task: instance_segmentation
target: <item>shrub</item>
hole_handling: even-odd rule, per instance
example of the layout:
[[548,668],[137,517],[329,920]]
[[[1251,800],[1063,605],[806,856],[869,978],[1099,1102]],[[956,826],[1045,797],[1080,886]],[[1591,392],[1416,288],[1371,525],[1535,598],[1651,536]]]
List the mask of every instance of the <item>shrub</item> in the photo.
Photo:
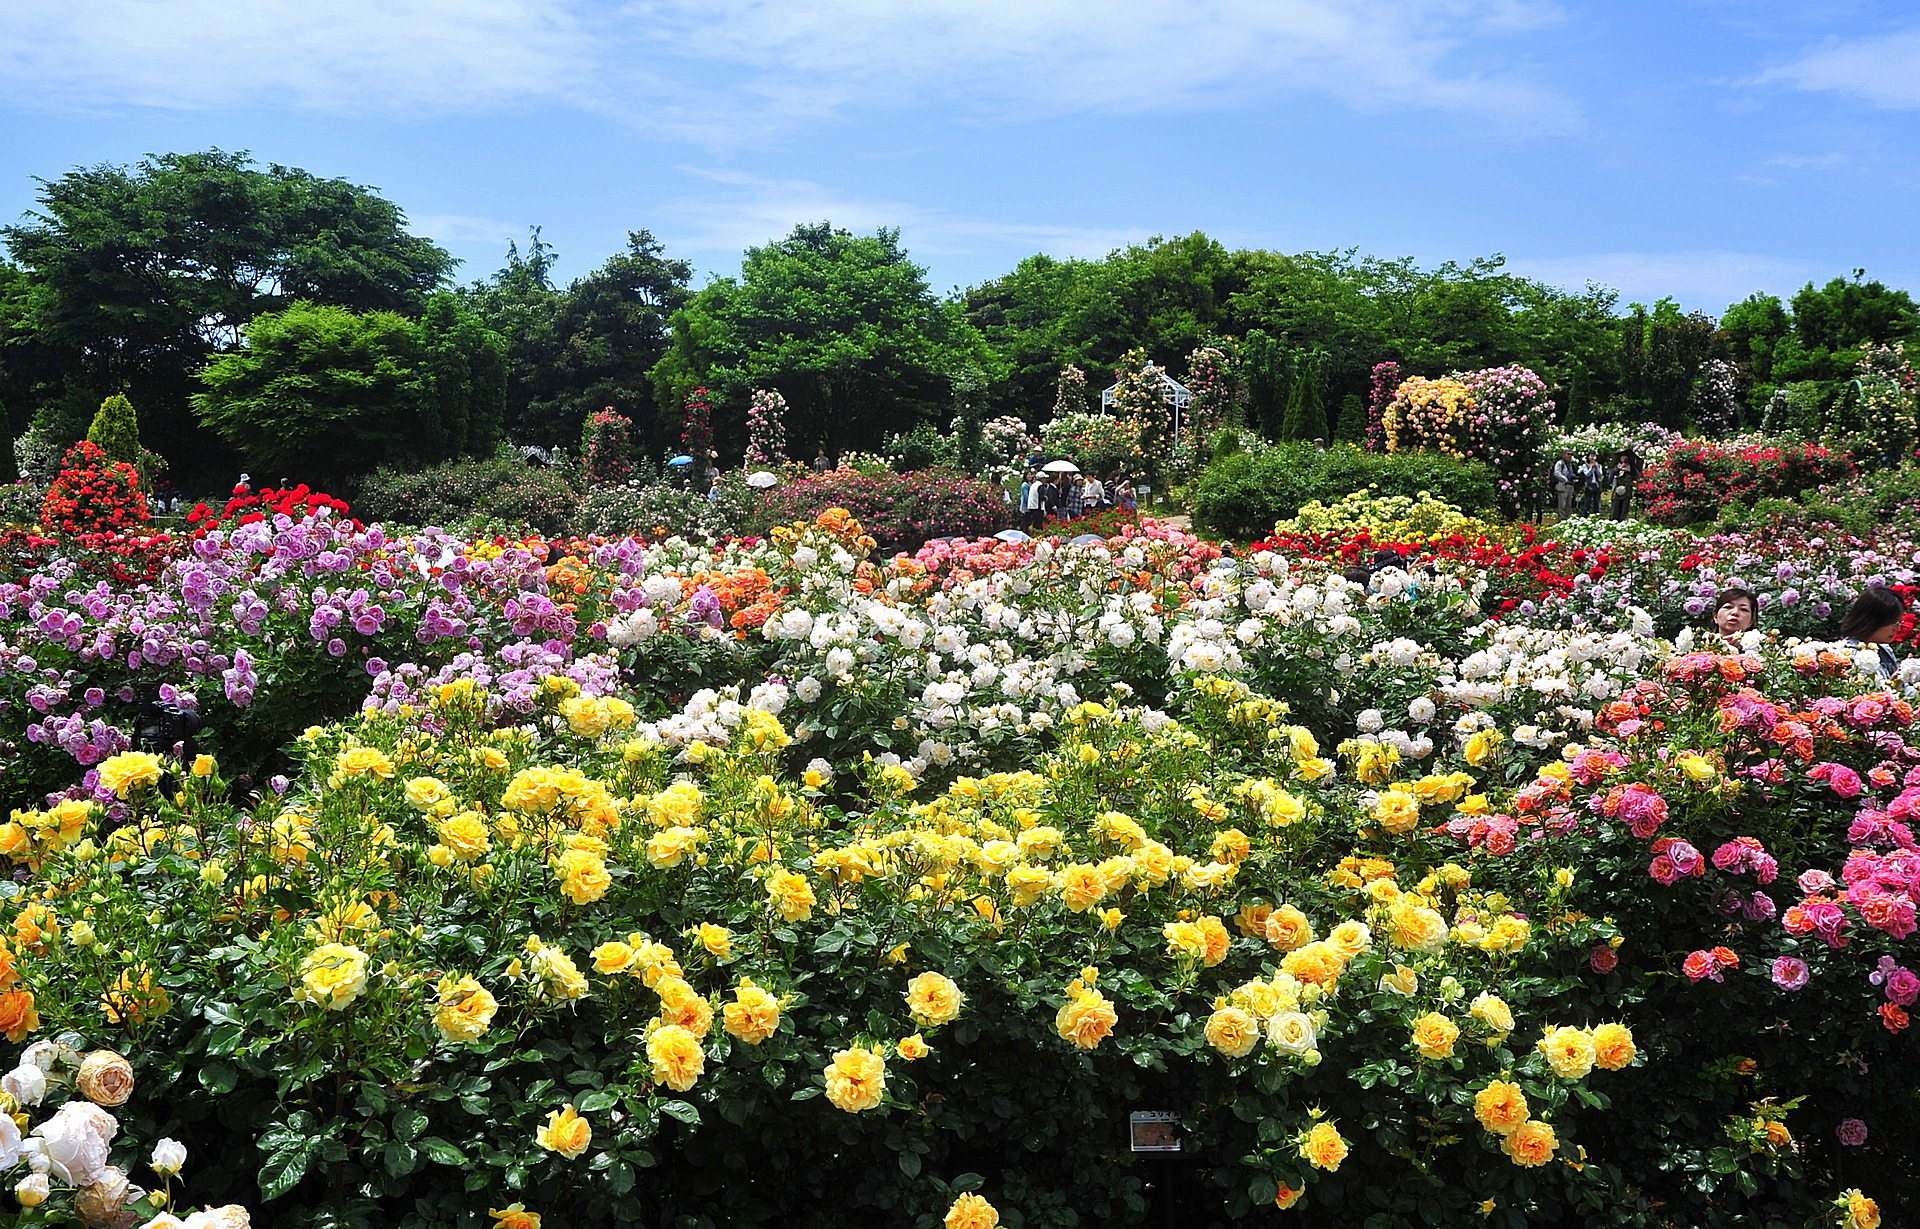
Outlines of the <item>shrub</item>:
[[748,413],[748,445],[745,460],[748,467],[771,468],[787,463],[787,439],[784,419],[788,408],[784,397],[776,390],[759,390],[752,395]]
[[1387,452],[1430,449],[1461,458],[1482,455],[1489,421],[1470,388],[1456,376],[1431,379],[1415,376],[1403,382],[1384,411],[1382,422]]
[[54,432],[44,425],[35,423],[14,440],[13,449],[19,475],[22,479],[43,487],[51,483],[57,475],[66,446]]
[[496,518],[549,534],[564,533],[582,494],[577,478],[569,467],[534,468],[510,459],[453,462],[417,472],[380,471],[364,481],[354,503],[364,519],[388,524],[454,526],[476,515]]
[[875,540],[880,551],[912,550],[933,537],[987,536],[1010,525],[1012,510],[1002,488],[961,475],[941,471],[866,475],[840,469],[825,475],[803,479],[766,492],[747,529],[761,536],[775,525],[811,519],[828,508],[847,508]]
[[1760,499],[1787,497],[1850,476],[1855,470],[1851,460],[1820,445],[1791,441],[1737,440],[1726,443],[1680,443],[1646,471],[1639,489],[1647,508],[1647,519],[1661,524],[1686,525],[1712,521],[1728,505],[1750,506]]
[[1343,444],[1319,453],[1309,445],[1287,444],[1254,453],[1231,454],[1208,467],[1195,486],[1194,511],[1195,519],[1217,533],[1247,541],[1265,536],[1276,522],[1294,517],[1302,506],[1312,501],[1334,502],[1353,492],[1374,488],[1379,495],[1417,496],[1427,491],[1451,504],[1476,513],[1492,509],[1496,503],[1496,476],[1487,465],[1428,452],[1369,453]]
[[45,488],[26,480],[0,485],[0,525],[34,526],[38,524],[44,505]]
[[725,474],[716,489],[719,499],[709,499],[708,494],[665,483],[595,488],[581,504],[572,521],[572,532],[583,535],[630,535],[655,540],[677,535],[692,541],[714,541],[731,535],[756,502],[757,493],[745,485],[738,471]]
[[107,459],[138,466],[142,450],[137,418],[133,405],[124,394],[116,394],[104,400],[89,429],[87,439],[99,445]]
[[98,444],[83,440],[66,451],[60,473],[46,493],[41,520],[51,531],[72,535],[121,532],[152,519],[137,471],[130,463],[109,460]]
[[346,502],[320,492],[311,491],[304,483],[284,491],[267,488],[234,496],[217,512],[200,503],[187,516],[188,522],[196,527],[195,537],[204,536],[207,532],[260,522],[279,514],[302,520],[324,510],[329,514],[346,518],[350,508]]

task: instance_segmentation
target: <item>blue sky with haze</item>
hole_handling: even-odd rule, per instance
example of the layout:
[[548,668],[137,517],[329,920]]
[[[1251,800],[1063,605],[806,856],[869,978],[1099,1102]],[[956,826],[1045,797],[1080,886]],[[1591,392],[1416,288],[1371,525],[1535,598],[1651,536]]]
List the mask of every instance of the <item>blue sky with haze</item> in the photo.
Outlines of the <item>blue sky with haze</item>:
[[507,241],[541,224],[566,277],[587,271],[644,226],[705,274],[733,271],[742,248],[822,217],[857,231],[895,225],[937,289],[980,283],[1033,252],[1095,257],[1121,244],[1201,229],[1230,245],[1411,255],[1425,264],[1503,252],[1516,270],[1560,284],[1607,283],[1632,300],[1667,294],[1711,313],[1755,289],[1783,292],[1858,268],[1920,294],[1920,4],[1856,0],[1621,0],[1601,5],[1519,0],[306,0],[5,0],[0,22],[0,218],[32,208],[36,176],[163,151],[220,147],[377,187],[463,262],[463,280],[498,268]]

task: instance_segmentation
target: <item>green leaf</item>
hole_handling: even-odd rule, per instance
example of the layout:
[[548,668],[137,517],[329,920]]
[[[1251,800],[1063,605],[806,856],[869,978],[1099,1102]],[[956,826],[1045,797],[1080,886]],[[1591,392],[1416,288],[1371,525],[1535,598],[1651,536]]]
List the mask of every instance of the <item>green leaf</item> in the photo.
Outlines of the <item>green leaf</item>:
[[466,1155],[456,1146],[438,1137],[428,1137],[419,1141],[419,1147],[431,1161],[437,1164],[452,1166],[461,1166],[467,1163]]
[[661,1113],[674,1118],[688,1125],[696,1126],[700,1124],[701,1118],[699,1110],[688,1102],[673,1100],[661,1104],[659,1108]]
[[261,1169],[257,1180],[263,1199],[270,1201],[290,1192],[305,1176],[309,1158],[309,1149],[304,1141],[281,1148],[271,1155]]
[[231,1065],[221,1062],[210,1062],[200,1068],[199,1079],[203,1087],[210,1093],[216,1096],[224,1095],[231,1092],[237,1086],[238,1072]]
[[899,1166],[904,1175],[910,1179],[918,1178],[922,1168],[922,1160],[918,1152],[904,1151],[899,1156]]
[[393,1129],[396,1140],[403,1142],[410,1142],[418,1138],[423,1132],[428,1124],[428,1116],[417,1108],[412,1106],[405,1106],[393,1118]]
[[388,1146],[384,1151],[384,1165],[388,1172],[395,1177],[405,1176],[419,1167],[419,1151],[410,1144],[397,1142]]
[[578,1111],[582,1113],[598,1112],[608,1109],[617,1104],[619,1098],[614,1092],[599,1090],[582,1097],[577,1106]]

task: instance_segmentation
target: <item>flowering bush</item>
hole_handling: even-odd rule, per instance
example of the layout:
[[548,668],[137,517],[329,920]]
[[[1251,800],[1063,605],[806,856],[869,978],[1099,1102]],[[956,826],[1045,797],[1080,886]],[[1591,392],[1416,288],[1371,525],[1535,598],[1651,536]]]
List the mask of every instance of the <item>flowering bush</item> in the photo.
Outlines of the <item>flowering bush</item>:
[[1138,463],[1138,434],[1130,421],[1105,414],[1083,412],[1056,416],[1041,428],[1040,451],[1044,456],[1071,458],[1087,473],[1102,475],[1130,472]]
[[1582,460],[1590,453],[1610,456],[1631,445],[1644,463],[1651,464],[1684,439],[1681,435],[1652,423],[1600,423],[1549,432],[1539,444],[1537,454],[1539,466],[1548,470],[1563,451],[1572,453],[1576,460]]
[[1897,341],[1868,350],[1857,363],[1860,397],[1858,406],[1860,443],[1867,454],[1874,457],[1909,458],[1920,443],[1920,378],[1905,354],[1904,343]]
[[633,476],[632,421],[609,407],[587,418],[583,426],[582,454],[584,471],[588,482],[596,486],[624,483]]
[[1555,406],[1545,382],[1532,370],[1517,365],[1456,373],[1455,378],[1469,390],[1477,410],[1487,418],[1479,458],[1488,462],[1497,474],[1501,506],[1511,514],[1523,508],[1542,481],[1543,471],[1537,459],[1538,445],[1551,428]]
[[784,397],[777,390],[757,390],[751,398],[747,416],[748,444],[745,461],[748,468],[772,468],[787,464],[787,439],[784,419],[787,407]]
[[324,510],[332,515],[347,518],[350,508],[346,502],[320,492],[312,492],[304,483],[286,490],[262,489],[256,492],[249,490],[232,496],[220,511],[216,512],[199,503],[188,515],[187,520],[196,527],[196,538],[210,531],[257,523],[275,517],[284,516],[296,520],[306,519]]
[[110,461],[98,445],[84,440],[71,446],[63,456],[60,472],[45,494],[41,520],[48,530],[57,534],[78,535],[123,532],[152,519],[136,468],[125,462]]
[[772,525],[810,517],[831,508],[847,509],[864,525],[883,551],[915,548],[930,538],[951,536],[982,537],[1009,526],[1013,512],[1001,487],[943,471],[865,474],[842,470],[791,482],[765,493],[749,527],[761,533]]
[[1431,379],[1414,376],[1401,383],[1383,413],[1381,421],[1386,452],[1430,449],[1462,460],[1482,456],[1491,422],[1488,414],[1477,402],[1471,388],[1456,376]]
[[1646,518],[1660,524],[1684,525],[1713,520],[1725,505],[1749,505],[1762,498],[1787,497],[1849,476],[1855,468],[1849,458],[1814,443],[1776,442],[1762,439],[1677,444],[1646,470],[1638,489],[1646,505]]

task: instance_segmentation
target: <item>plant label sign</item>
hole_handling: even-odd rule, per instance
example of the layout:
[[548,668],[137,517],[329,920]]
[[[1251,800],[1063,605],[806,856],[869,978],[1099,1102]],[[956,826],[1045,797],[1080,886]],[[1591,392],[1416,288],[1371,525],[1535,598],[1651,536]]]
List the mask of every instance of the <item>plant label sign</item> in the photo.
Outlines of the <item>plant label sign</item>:
[[1163,1111],[1132,1111],[1130,1115],[1130,1146],[1133,1153],[1177,1153],[1182,1151],[1178,1125],[1179,1117],[1178,1113]]

